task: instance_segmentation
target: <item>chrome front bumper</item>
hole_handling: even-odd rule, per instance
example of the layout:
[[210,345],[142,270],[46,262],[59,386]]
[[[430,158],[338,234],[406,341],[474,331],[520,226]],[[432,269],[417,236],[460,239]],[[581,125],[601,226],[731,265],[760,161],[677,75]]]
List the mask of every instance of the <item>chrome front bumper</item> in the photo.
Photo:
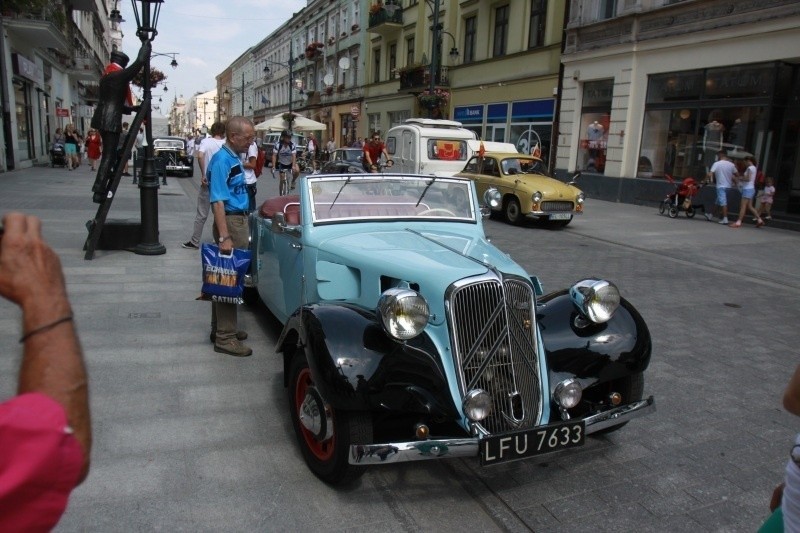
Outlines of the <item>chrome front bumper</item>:
[[[396,443],[361,445],[351,445],[350,450],[349,463],[355,465],[365,465],[382,464],[442,458],[467,457],[474,457],[478,455],[480,438],[463,438],[461,439],[435,439]],[[590,434],[609,427],[619,424],[655,411],[655,399],[651,395],[649,398],[586,417],[584,421],[586,425],[586,433]]]

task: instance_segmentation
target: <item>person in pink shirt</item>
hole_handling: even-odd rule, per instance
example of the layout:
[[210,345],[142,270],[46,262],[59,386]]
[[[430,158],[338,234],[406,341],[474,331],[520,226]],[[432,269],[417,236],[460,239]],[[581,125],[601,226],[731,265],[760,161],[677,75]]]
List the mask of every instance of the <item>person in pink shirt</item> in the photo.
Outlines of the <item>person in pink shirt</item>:
[[66,508],[70,492],[86,478],[90,465],[91,435],[87,377],[59,258],[42,238],[40,220],[18,213],[4,215],[0,236],[0,296],[18,305],[22,312],[22,337],[23,353],[16,395],[0,404],[0,531],[50,531],[57,523]]

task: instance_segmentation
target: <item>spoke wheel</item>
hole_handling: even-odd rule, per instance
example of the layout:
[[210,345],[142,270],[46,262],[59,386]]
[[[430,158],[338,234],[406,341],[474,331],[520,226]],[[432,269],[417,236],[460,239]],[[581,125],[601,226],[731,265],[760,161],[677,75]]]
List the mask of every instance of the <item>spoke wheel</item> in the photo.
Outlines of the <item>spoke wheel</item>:
[[688,218],[692,218],[695,216],[696,212],[694,208],[695,207],[690,206],[687,210],[686,208],[686,215]]
[[672,206],[669,208],[668,215],[671,218],[676,218],[678,215],[678,209],[676,206]]
[[659,214],[663,215],[666,211],[668,207],[668,203],[665,199],[659,206]]
[[[366,444],[372,442],[372,421],[369,413],[338,411],[325,404],[315,384],[303,350],[299,350],[293,360],[289,391],[289,398],[292,422],[300,448],[307,466],[322,481],[334,485],[351,483],[363,475],[366,467],[350,465],[348,461],[351,444]],[[305,418],[305,422],[301,420],[301,412]]]

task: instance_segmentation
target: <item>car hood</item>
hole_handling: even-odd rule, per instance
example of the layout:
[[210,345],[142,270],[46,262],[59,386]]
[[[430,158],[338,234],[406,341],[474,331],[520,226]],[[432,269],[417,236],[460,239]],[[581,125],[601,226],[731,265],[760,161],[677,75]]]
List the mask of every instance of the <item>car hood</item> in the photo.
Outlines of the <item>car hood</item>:
[[[447,287],[457,280],[486,273],[489,268],[486,264],[492,265],[499,271],[527,277],[524,271],[506,255],[483,239],[444,230],[414,229],[395,229],[365,233],[353,233],[329,238],[319,244],[320,260],[333,260],[359,270],[362,286],[384,287],[386,278],[418,285],[422,293],[428,298],[437,296],[440,302]],[[371,306],[373,302],[362,301],[364,305]],[[365,294],[361,297],[369,299],[369,295]]]

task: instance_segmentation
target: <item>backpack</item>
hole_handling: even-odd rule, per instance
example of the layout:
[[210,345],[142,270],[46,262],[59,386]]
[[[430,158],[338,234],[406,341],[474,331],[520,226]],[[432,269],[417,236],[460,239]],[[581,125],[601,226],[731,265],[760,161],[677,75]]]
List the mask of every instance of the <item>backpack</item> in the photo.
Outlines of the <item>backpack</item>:
[[265,165],[266,159],[266,152],[264,148],[259,148],[258,153],[255,164],[254,172],[256,177],[260,177],[263,171]]

